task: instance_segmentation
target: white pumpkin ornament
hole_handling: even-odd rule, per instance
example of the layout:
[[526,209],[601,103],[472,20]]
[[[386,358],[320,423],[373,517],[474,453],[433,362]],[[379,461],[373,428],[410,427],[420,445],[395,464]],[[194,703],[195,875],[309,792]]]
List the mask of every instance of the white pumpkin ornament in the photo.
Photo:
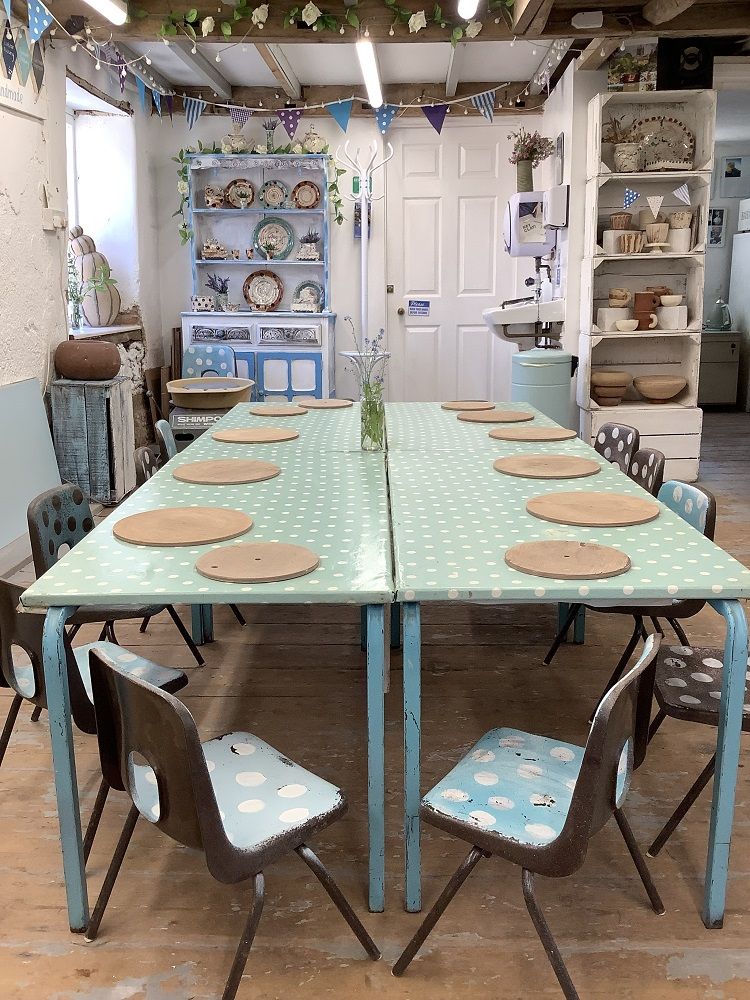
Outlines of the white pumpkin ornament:
[[307,131],[303,139],[303,148],[305,152],[317,154],[323,152],[326,146],[326,140],[317,133],[313,126],[310,126]]
[[106,280],[102,280],[103,276],[109,277],[109,265],[105,255],[97,251],[93,239],[85,234],[79,225],[70,230],[70,244],[75,260],[75,268],[82,284],[95,283],[96,287],[90,288],[82,300],[81,307],[86,324],[93,327],[111,326],[115,323],[121,307],[121,298],[115,284]]

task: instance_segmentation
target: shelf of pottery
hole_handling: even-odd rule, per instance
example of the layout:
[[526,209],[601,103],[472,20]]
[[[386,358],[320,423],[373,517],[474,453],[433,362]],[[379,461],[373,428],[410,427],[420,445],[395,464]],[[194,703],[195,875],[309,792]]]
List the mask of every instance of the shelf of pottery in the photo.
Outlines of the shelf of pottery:
[[638,427],[643,445],[660,448],[667,458],[667,475],[690,480],[697,479],[702,418],[697,402],[702,320],[705,248],[714,142],[715,94],[708,91],[649,92],[645,93],[604,93],[590,101],[584,236],[585,255],[581,275],[581,308],[577,400],[580,410],[582,435],[592,442],[602,424],[613,419]]
[[256,380],[258,397],[310,395],[325,396],[334,394],[334,315],[330,308],[330,261],[327,153],[283,154],[241,153],[200,153],[189,156],[189,201],[193,284],[190,310],[182,313],[183,345],[221,341],[234,347],[239,374]]

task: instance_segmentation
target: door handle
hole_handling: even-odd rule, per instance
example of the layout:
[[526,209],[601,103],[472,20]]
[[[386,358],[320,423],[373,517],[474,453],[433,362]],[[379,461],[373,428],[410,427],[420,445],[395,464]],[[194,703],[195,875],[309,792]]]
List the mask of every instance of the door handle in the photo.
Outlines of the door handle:
[[398,307],[397,312],[398,315],[401,316],[405,315],[405,309],[402,307]]

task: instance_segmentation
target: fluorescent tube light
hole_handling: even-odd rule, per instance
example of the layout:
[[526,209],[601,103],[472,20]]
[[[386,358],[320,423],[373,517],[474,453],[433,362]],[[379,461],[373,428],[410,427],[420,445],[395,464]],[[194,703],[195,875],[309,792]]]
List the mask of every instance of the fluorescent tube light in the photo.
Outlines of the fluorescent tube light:
[[116,25],[123,25],[127,19],[127,6],[119,0],[85,0],[92,8],[104,16],[112,23]]
[[467,21],[472,19],[476,13],[478,8],[478,0],[459,0],[457,10],[458,16]]
[[371,40],[367,38],[360,38],[355,44],[365,86],[367,91],[368,101],[373,108],[378,108],[382,106],[383,102],[382,92],[374,46]]

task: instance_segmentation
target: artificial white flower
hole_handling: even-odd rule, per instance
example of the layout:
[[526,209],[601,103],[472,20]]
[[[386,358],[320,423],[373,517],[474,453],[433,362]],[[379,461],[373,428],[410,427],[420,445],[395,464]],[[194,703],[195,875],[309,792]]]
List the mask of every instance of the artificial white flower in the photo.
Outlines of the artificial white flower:
[[408,24],[410,34],[411,33],[416,33],[423,28],[425,28],[427,24],[424,10],[414,13],[410,18]]
[[262,143],[255,146],[254,152],[257,154],[263,154],[267,153],[267,148],[266,144]]
[[309,26],[313,25],[321,15],[321,12],[317,6],[310,0],[301,12],[302,21]]
[[465,29],[465,35],[469,38],[473,38],[477,36],[481,31],[483,26],[481,22],[477,21],[470,21],[467,25]]
[[203,37],[207,36],[213,31],[215,26],[215,22],[214,18],[209,16],[203,19],[201,23],[201,30]]
[[264,3],[253,10],[251,17],[252,23],[255,25],[263,25],[267,20],[269,13],[269,7],[268,3]]
[[296,154],[302,154],[304,151],[302,144],[298,142],[291,147],[291,151]]
[[188,195],[189,189],[188,182],[183,180],[179,180],[177,186],[178,193],[181,195]]

